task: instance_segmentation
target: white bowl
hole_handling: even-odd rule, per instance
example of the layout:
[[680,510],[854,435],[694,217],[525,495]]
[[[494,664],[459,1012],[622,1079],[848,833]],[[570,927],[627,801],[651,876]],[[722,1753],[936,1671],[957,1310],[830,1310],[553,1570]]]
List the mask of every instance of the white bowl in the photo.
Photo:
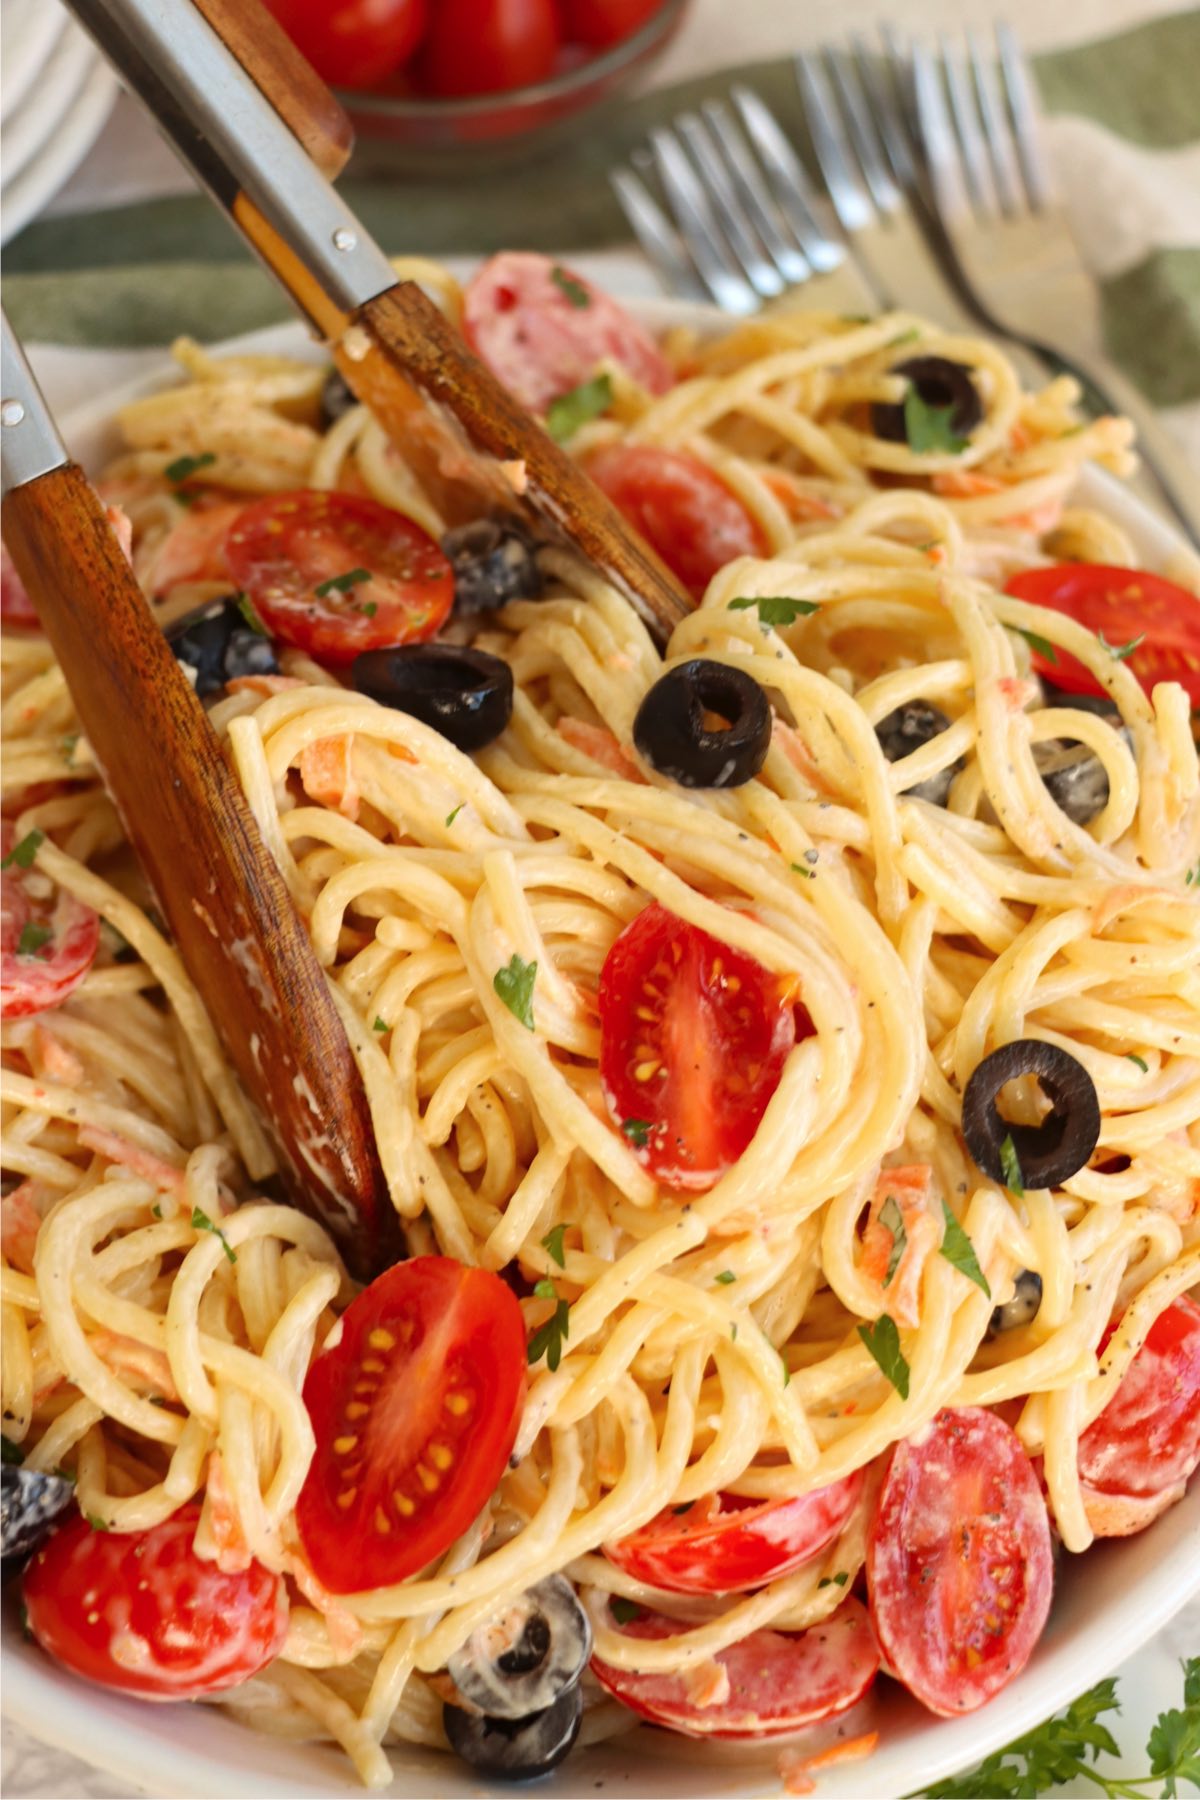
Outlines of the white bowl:
[[[1101,1542],[1081,1558],[1062,1557],[1054,1609],[1036,1653],[1022,1675],[980,1712],[955,1720],[937,1720],[886,1678],[852,1716],[854,1732],[879,1728],[880,1748],[868,1762],[831,1769],[820,1778],[820,1800],[892,1800],[958,1772],[1034,1726],[1113,1670],[1158,1632],[1200,1589],[1200,1483],[1197,1479],[1183,1501],[1137,1538]],[[4,1713],[33,1736],[66,1749],[156,1795],[247,1800],[294,1800],[363,1794],[349,1764],[337,1746],[265,1737],[207,1707],[146,1705],[76,1681],[21,1637],[10,1592],[3,1617]],[[546,1800],[592,1800],[597,1793],[647,1800],[752,1800],[781,1793],[775,1748],[697,1743],[642,1726],[607,1745],[576,1752],[535,1791]],[[412,1800],[472,1800],[515,1791],[507,1786],[489,1788],[474,1772],[445,1755],[397,1748],[389,1794]],[[1148,564],[1164,565],[1181,544],[1170,528],[1103,474],[1087,471],[1080,485],[1080,497],[1101,505],[1128,531]],[[71,452],[87,467],[97,468],[116,447],[111,415],[117,406],[176,378],[170,367],[62,421]],[[326,360],[298,325],[237,338],[217,351],[261,351]],[[709,308],[645,301],[632,309],[654,328],[686,322],[717,333],[730,322]]]

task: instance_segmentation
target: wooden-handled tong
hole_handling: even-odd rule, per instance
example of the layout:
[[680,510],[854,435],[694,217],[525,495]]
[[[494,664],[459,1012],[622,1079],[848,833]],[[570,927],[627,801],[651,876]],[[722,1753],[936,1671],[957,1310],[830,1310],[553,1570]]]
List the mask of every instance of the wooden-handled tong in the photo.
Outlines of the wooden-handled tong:
[[[403,449],[447,516],[456,520],[527,506],[554,535],[569,540],[632,601],[661,641],[692,605],[679,583],[575,464],[474,356],[442,314],[414,282],[398,281],[387,259],[328,183],[349,146],[349,129],[334,101],[255,0],[67,0],[72,10],[174,146],[330,347],[343,376]],[[521,469],[517,493],[501,465]]]
[[278,867],[266,849],[244,796],[194,692],[166,643],[88,479],[68,457],[14,335],[3,318],[0,420],[3,536],[68,681],[82,726],[188,970],[247,1089],[274,1130],[288,1193],[332,1230],[352,1271],[365,1278],[401,1252],[400,1234],[377,1157],[369,1112],[346,1033]]

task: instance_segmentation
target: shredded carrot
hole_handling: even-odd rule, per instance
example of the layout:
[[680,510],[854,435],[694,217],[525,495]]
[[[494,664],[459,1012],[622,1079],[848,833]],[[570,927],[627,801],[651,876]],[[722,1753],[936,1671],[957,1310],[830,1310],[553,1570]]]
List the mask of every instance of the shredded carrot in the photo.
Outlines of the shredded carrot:
[[828,1749],[808,1757],[803,1766],[808,1771],[815,1772],[843,1764],[865,1760],[875,1753],[879,1740],[879,1731],[870,1731],[850,1740],[832,1745]]
[[178,1401],[179,1397],[167,1357],[164,1353],[127,1336],[102,1329],[90,1335],[89,1342],[96,1355],[111,1368],[130,1377],[134,1385],[149,1393],[171,1401]]
[[780,502],[793,521],[834,520],[840,516],[839,511],[824,499],[807,491],[799,479],[789,471],[779,468],[759,471],[764,484]]
[[228,693],[252,692],[267,696],[305,685],[300,679],[285,675],[266,674],[235,677],[226,683]]
[[1006,484],[997,478],[971,470],[950,470],[936,472],[931,479],[931,485],[934,492],[941,496],[951,498],[965,498],[989,496],[1003,491]]
[[40,1022],[35,1025],[34,1040],[39,1074],[68,1086],[77,1086],[83,1079],[85,1071],[82,1062],[76,1054]]
[[91,1125],[85,1125],[78,1132],[78,1141],[83,1147],[94,1151],[113,1163],[127,1168],[161,1190],[177,1194],[182,1192],[184,1185],[184,1172],[147,1149],[116,1133]]
[[42,1185],[30,1179],[20,1183],[12,1192],[0,1199],[0,1247],[10,1265],[26,1274],[34,1272],[34,1254],[42,1217],[39,1204],[50,1192]]
[[558,721],[557,732],[569,745],[624,779],[641,783],[643,778],[636,765],[622,748],[613,733],[606,728],[595,726],[585,721],[565,716]]
[[353,734],[321,739],[305,747],[298,759],[300,776],[307,793],[318,803],[335,809],[352,820],[357,820],[362,797],[352,768]]
[[209,1458],[207,1480],[205,1490],[205,1508],[210,1539],[216,1552],[215,1563],[224,1573],[237,1573],[248,1569],[253,1559],[226,1475],[220,1451],[214,1449]]

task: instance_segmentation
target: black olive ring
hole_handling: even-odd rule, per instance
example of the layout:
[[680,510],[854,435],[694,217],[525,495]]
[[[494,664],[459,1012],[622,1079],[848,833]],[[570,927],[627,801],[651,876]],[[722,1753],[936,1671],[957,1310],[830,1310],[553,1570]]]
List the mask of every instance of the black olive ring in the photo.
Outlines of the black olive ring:
[[477,751],[498,737],[508,724],[513,707],[513,679],[510,667],[500,658],[472,648],[445,643],[429,643],[369,651],[359,655],[352,664],[351,677],[354,688],[385,705],[409,714],[430,726],[464,752]]
[[[1003,1145],[1010,1139],[1025,1188],[1042,1189],[1060,1186],[1087,1164],[1100,1135],[1101,1115],[1096,1088],[1085,1068],[1065,1050],[1042,1040],[1022,1039],[1007,1043],[989,1055],[974,1069],[963,1094],[962,1131],[969,1152],[980,1169],[995,1181],[1006,1185],[1012,1171],[1005,1166]],[[1035,1076],[1052,1103],[1052,1110],[1037,1127],[1011,1124],[1002,1117],[995,1102],[1006,1083],[1024,1076]]]
[[[759,774],[769,747],[772,725],[771,711],[763,688],[743,670],[708,659],[690,659],[663,675],[645,695],[634,721],[633,738],[637,750],[661,774],[687,788],[728,788],[743,785]],[[727,720],[727,729],[710,729],[705,723],[706,712]]]
[[[915,356],[893,366],[889,372],[906,378],[927,407],[942,410],[948,409],[950,430],[958,437],[966,439],[983,420],[983,406],[969,366],[937,355]],[[907,442],[906,408],[903,403],[877,402],[872,405],[872,424],[876,435],[886,441]]]

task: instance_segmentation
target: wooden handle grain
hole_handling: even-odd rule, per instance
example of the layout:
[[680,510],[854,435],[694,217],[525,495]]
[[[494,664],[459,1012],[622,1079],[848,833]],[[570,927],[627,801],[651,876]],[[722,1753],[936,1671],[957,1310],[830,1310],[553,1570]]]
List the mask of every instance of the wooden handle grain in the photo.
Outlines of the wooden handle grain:
[[[484,504],[511,510],[527,506],[561,540],[571,542],[629,598],[660,642],[665,642],[676,624],[693,609],[694,602],[651,548],[626,522],[580,467],[540,426],[473,354],[441,312],[415,282],[402,282],[360,309],[350,330],[333,346],[334,359],[359,398],[369,405],[451,517],[477,516]],[[523,474],[515,489],[503,472],[502,464]]]
[[343,169],[353,149],[354,130],[343,108],[270,13],[256,0],[193,0],[195,4],[325,176],[332,181]]
[[3,538],[32,597],[66,678],[83,726],[137,855],[155,891],[178,949],[240,1076],[276,1133],[290,1196],[332,1229],[353,1272],[364,1277],[396,1256],[398,1231],[379,1164],[361,1081],[342,1024],[291,898],[198,700],[160,632],[85,475],[70,463],[11,491],[3,502]]

